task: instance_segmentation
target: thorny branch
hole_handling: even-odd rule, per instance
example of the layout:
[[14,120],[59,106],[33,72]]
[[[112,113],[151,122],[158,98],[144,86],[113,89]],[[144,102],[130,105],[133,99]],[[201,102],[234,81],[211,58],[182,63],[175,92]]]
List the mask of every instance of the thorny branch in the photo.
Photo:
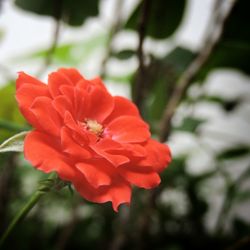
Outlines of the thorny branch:
[[231,11],[236,1],[237,0],[225,1],[219,0],[221,1],[217,1],[216,8],[212,17],[204,44],[202,48],[197,56],[184,72],[181,76],[178,81],[171,97],[169,101],[166,106],[161,122],[161,128],[160,139],[162,142],[166,141],[169,135],[171,128],[171,121],[176,109],[186,93],[187,88],[189,87],[195,77],[206,62],[216,46],[220,39],[222,35],[225,22]]

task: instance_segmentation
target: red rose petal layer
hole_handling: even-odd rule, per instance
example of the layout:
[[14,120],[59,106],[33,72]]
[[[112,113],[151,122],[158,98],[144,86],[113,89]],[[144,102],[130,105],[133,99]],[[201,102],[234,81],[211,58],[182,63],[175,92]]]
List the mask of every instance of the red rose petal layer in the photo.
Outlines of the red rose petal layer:
[[33,166],[46,173],[56,171],[61,179],[72,182],[78,192],[87,200],[100,203],[111,201],[116,212],[120,204],[129,204],[131,197],[131,185],[149,189],[158,186],[160,182],[159,173],[165,169],[172,159],[168,146],[151,139],[148,125],[143,121],[136,106],[130,101],[122,97],[110,95],[99,77],[92,80],[86,80],[76,69],[60,69],[49,75],[48,85],[22,72],[20,73],[16,83],[17,90],[16,97],[21,112],[27,120],[35,129],[26,136],[24,144],[24,154],[26,159],[30,161]]

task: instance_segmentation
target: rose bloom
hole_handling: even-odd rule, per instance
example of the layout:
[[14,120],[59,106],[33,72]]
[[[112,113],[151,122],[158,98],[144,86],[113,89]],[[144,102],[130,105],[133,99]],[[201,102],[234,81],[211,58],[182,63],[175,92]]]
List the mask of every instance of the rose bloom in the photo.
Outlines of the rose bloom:
[[50,74],[48,78],[48,85],[20,71],[16,84],[16,98],[21,112],[26,119],[34,128],[26,137],[24,143],[24,156],[34,167],[46,173],[55,171],[61,179],[72,183],[81,196],[90,201],[100,203],[111,201],[115,212],[120,204],[125,203],[129,204],[131,199],[131,185],[147,189],[153,188],[159,185],[160,181],[159,173],[165,169],[171,160],[169,147],[150,138],[149,126],[142,119],[136,106],[129,100],[120,96],[111,96],[100,79],[87,80],[75,69],[62,69]]

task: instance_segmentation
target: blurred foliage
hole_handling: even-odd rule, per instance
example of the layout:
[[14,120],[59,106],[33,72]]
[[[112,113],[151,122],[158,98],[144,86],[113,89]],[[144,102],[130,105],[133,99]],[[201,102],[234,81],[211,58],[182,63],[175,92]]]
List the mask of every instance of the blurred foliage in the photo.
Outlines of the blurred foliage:
[[19,7],[25,10],[33,12],[37,14],[51,16],[57,19],[61,19],[68,24],[73,26],[77,26],[82,25],[84,21],[88,18],[92,16],[98,16],[98,0],[73,0],[75,1],[67,0],[35,0],[37,1],[29,0],[15,0],[15,4]]
[[178,78],[181,74],[187,67],[194,58],[195,54],[188,50],[184,48],[180,47],[176,47],[171,51],[164,57],[160,59],[156,58],[153,58],[147,70],[150,75],[149,81],[154,84],[148,85],[151,88],[148,90],[149,94],[148,102],[146,108],[148,112],[148,120],[152,121],[156,121],[160,119],[166,106],[168,100],[171,93],[173,89],[173,86]]
[[[149,1],[149,6],[150,10],[147,19],[146,33],[147,35],[157,39],[164,39],[172,35],[176,30],[180,24],[184,12],[186,0],[167,0],[169,1],[161,0],[157,0],[155,1]],[[143,4],[141,0],[139,4],[132,14],[125,25],[125,28],[132,29],[136,30],[138,26],[138,21],[141,17],[141,12]]]
[[226,22],[222,37],[214,52],[212,54],[206,64],[201,70],[198,78],[203,80],[210,71],[216,68],[235,68],[241,70],[247,74],[250,73],[249,67],[250,47],[250,33],[249,29],[244,28],[246,23],[249,18],[249,14],[247,10],[250,8],[250,2],[246,0],[242,0],[237,2],[229,18]]
[[[23,223],[19,224],[6,245],[6,249],[17,249],[21,250],[34,249],[40,250],[87,249],[135,250],[142,249],[168,250],[187,249],[225,249],[240,239],[250,234],[250,225],[233,210],[250,202],[249,182],[250,178],[250,165],[243,170],[238,168],[238,162],[249,158],[250,149],[246,142],[228,145],[222,150],[212,151],[213,162],[210,169],[197,173],[190,171],[190,161],[193,151],[206,150],[209,155],[210,151],[201,138],[201,128],[212,120],[195,115],[193,108],[201,103],[216,105],[227,116],[235,116],[235,110],[250,101],[240,97],[227,99],[219,95],[212,95],[203,90],[199,95],[192,96],[187,92],[181,103],[181,108],[185,107],[178,119],[172,123],[172,135],[179,134],[191,137],[198,143],[198,149],[189,148],[183,153],[173,155],[173,161],[166,171],[161,174],[162,182],[153,195],[149,191],[134,189],[132,204],[129,212],[125,207],[121,207],[119,214],[113,212],[109,203],[100,205],[84,201],[76,192],[72,195],[69,189],[65,188],[60,192],[52,192],[38,204]],[[153,136],[157,136],[160,120],[178,79],[198,54],[183,46],[179,47],[173,40],[173,49],[157,57],[152,50],[145,55],[145,73],[144,78],[146,89],[143,112],[144,118],[151,124]],[[202,89],[211,71],[225,68],[236,69],[249,76],[250,40],[250,31],[247,26],[249,7],[250,2],[246,0],[238,0],[225,25],[223,35],[213,52],[194,80],[191,87],[198,85]],[[4,229],[16,212],[20,209],[36,188],[38,181],[47,175],[33,169],[24,159],[22,155],[0,153],[0,233]],[[98,15],[98,7],[101,1],[93,0],[78,1],[60,0],[56,1],[42,0],[16,0],[15,4],[23,9],[37,14],[51,16],[73,26],[81,25],[90,18]],[[188,1],[180,0],[151,0],[145,29],[146,37],[164,42],[177,31],[183,19]],[[93,54],[105,50],[110,32],[106,32],[89,36],[88,39],[57,45],[53,53],[53,66],[70,66],[79,67],[88,63]],[[14,96],[15,90],[14,83],[5,81],[0,90],[0,142],[15,134],[28,128],[19,112]],[[130,15],[120,26],[121,31],[131,30],[138,33],[138,25],[141,19],[144,0],[139,2]],[[137,74],[136,69],[131,72],[119,74],[107,72],[103,75],[106,80],[125,84],[133,90]],[[138,51],[125,46],[121,51],[110,51],[107,56],[125,64],[138,55]],[[43,48],[16,58],[18,62],[28,61],[34,63],[37,59],[45,61],[49,50]],[[223,200],[219,213],[213,214],[218,193]],[[228,161],[234,164],[233,170],[227,167]],[[225,139],[216,135],[215,139],[220,142]],[[214,221],[214,226],[209,229],[210,220]]]
[[[107,34],[103,33],[98,34],[93,36],[83,41],[79,42],[74,42],[60,45],[56,47],[53,56],[53,62],[58,65],[70,66],[71,67],[76,67],[86,62],[93,53],[97,50],[103,47],[107,39]],[[44,59],[48,53],[48,49],[42,49],[31,53],[15,58],[15,61],[30,61],[38,59]]]
[[0,98],[1,102],[0,115],[0,142],[4,141],[6,139],[12,135],[20,131],[25,130],[25,120],[20,113],[16,103],[15,97],[15,86],[13,82],[10,82],[0,89]]

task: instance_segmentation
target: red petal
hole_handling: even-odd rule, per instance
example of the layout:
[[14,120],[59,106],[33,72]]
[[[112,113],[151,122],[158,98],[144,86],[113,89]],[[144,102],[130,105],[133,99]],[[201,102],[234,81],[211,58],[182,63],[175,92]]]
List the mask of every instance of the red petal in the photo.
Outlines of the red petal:
[[126,143],[128,144],[123,144],[124,149],[125,149],[130,152],[128,153],[135,157],[145,157],[147,154],[146,150],[142,145],[138,144],[132,144]]
[[120,148],[122,150],[121,146],[120,144],[109,139],[103,138],[105,139],[100,140],[98,143],[91,145],[91,148],[99,155],[103,157],[116,167],[125,163],[127,163],[130,161],[128,157],[125,156],[120,152],[112,154],[113,153],[108,153],[107,151],[111,150],[116,149],[116,150]]
[[159,185],[161,181],[159,176],[157,173],[153,172],[142,172],[138,171],[134,166],[133,168],[129,166],[120,166],[122,167],[118,167],[117,169],[121,176],[126,179],[130,183],[142,188],[148,189],[153,188]]
[[84,79],[77,70],[73,69],[67,69],[61,68],[63,69],[60,69],[56,72],[51,73],[49,76],[48,83],[49,89],[52,96],[56,96],[61,94],[60,87],[62,87],[64,85],[72,86],[76,86],[76,85],[79,81],[84,80]]
[[150,133],[148,127],[148,125],[142,120],[136,117],[130,116],[121,116],[111,122],[106,128],[104,132],[105,135],[111,136],[112,139],[119,142],[124,143],[144,142],[145,141],[150,137]]
[[28,122],[34,126],[37,127],[37,120],[35,116],[31,111],[30,108],[32,104],[37,97],[45,96],[49,96],[48,89],[46,85],[44,84],[38,85],[26,84],[22,84],[18,89],[16,93],[16,99],[19,105],[20,109],[20,110]]
[[108,115],[112,112],[114,105],[113,97],[107,92],[95,87],[89,94],[89,101],[88,109],[86,113],[86,118],[95,120],[100,123],[102,123]]
[[80,81],[84,79],[82,75],[79,72],[79,71],[73,68],[62,68],[57,71],[57,72],[64,75],[65,76],[70,80],[72,85],[75,85]]
[[62,125],[61,120],[58,114],[52,105],[52,101],[50,98],[46,97],[40,97],[36,98],[32,105],[30,109],[34,114],[37,118],[37,122],[39,123],[39,129],[43,129],[46,132],[53,135],[58,136],[60,135],[60,130]]
[[69,85],[69,86],[73,85],[72,81],[65,75],[59,71],[58,72],[54,72],[49,75],[48,80],[48,84],[49,90],[52,96],[57,96],[61,94],[60,89],[61,86],[65,85]]
[[111,184],[111,176],[108,172],[107,169],[110,168],[106,162],[102,160],[103,161],[99,160],[95,159],[97,160],[92,160],[91,162],[87,163],[85,162],[77,163],[76,166],[78,169],[85,177],[89,184],[95,188],[99,188],[101,186],[106,186]]
[[46,85],[42,82],[35,78],[23,72],[19,72],[18,75],[18,77],[16,81],[16,88],[17,90],[25,84],[25,85],[28,84],[35,86],[43,86],[47,88],[47,85]]
[[91,83],[101,88],[102,90],[107,91],[106,87],[101,78],[99,77],[97,77],[89,81],[91,82]]
[[67,111],[71,113],[73,113],[73,108],[71,103],[67,97],[65,96],[57,96],[52,102],[52,104],[55,109],[61,116],[63,119],[65,116],[65,112]]
[[147,151],[147,157],[139,162],[139,165],[144,166],[151,166],[154,171],[160,172],[165,169],[170,162],[171,160],[171,155],[169,147],[165,144],[159,143],[158,141],[151,139],[150,139],[145,146],[145,148]]
[[112,202],[112,206],[114,210],[114,211],[118,212],[118,207],[122,204],[130,204],[131,196],[131,188],[130,184],[123,180],[118,178],[116,178],[113,182],[111,186],[107,187],[103,187],[103,192],[105,192],[106,193],[104,197],[105,197],[107,201],[111,201]]
[[123,97],[117,96],[116,96],[112,99],[114,99],[114,108],[112,112],[105,121],[105,123],[109,123],[113,120],[121,116],[131,116],[140,117],[139,111],[138,110],[135,104]]
[[112,182],[110,186],[102,186],[96,189],[90,186],[90,184],[86,181],[84,177],[77,175],[73,183],[77,191],[86,199],[90,201],[95,202],[102,203],[110,201],[112,202],[113,208],[116,212],[117,211],[120,204],[124,203],[128,204],[130,203],[131,195],[131,187],[128,182],[122,179],[118,176],[114,179],[112,179]]
[[73,162],[71,163],[70,159],[65,157],[65,156],[60,150],[60,146],[59,141],[55,138],[37,131],[31,131],[26,137],[24,143],[24,154],[26,159],[31,162],[31,164],[41,171],[48,173],[56,171],[61,179],[71,181],[74,177],[76,173]]
[[62,85],[60,88],[60,92],[64,95],[70,100],[71,100],[72,104],[73,104],[72,100],[73,101],[75,96],[74,93],[74,87],[67,85]]
[[63,149],[63,151],[76,158],[78,161],[82,159],[87,159],[91,157],[91,153],[86,149],[81,146],[72,138],[70,134],[70,130],[65,127],[61,129],[61,141]]
[[79,144],[83,143],[84,145],[87,141],[88,143],[88,137],[86,133],[80,127],[74,119],[72,115],[72,114],[67,111],[65,112],[64,123],[65,125],[74,132],[78,134],[79,136]]
[[76,115],[76,119],[83,122],[86,117],[86,113],[90,104],[90,102],[88,94],[84,89],[80,89],[76,87],[74,90],[74,108]]

